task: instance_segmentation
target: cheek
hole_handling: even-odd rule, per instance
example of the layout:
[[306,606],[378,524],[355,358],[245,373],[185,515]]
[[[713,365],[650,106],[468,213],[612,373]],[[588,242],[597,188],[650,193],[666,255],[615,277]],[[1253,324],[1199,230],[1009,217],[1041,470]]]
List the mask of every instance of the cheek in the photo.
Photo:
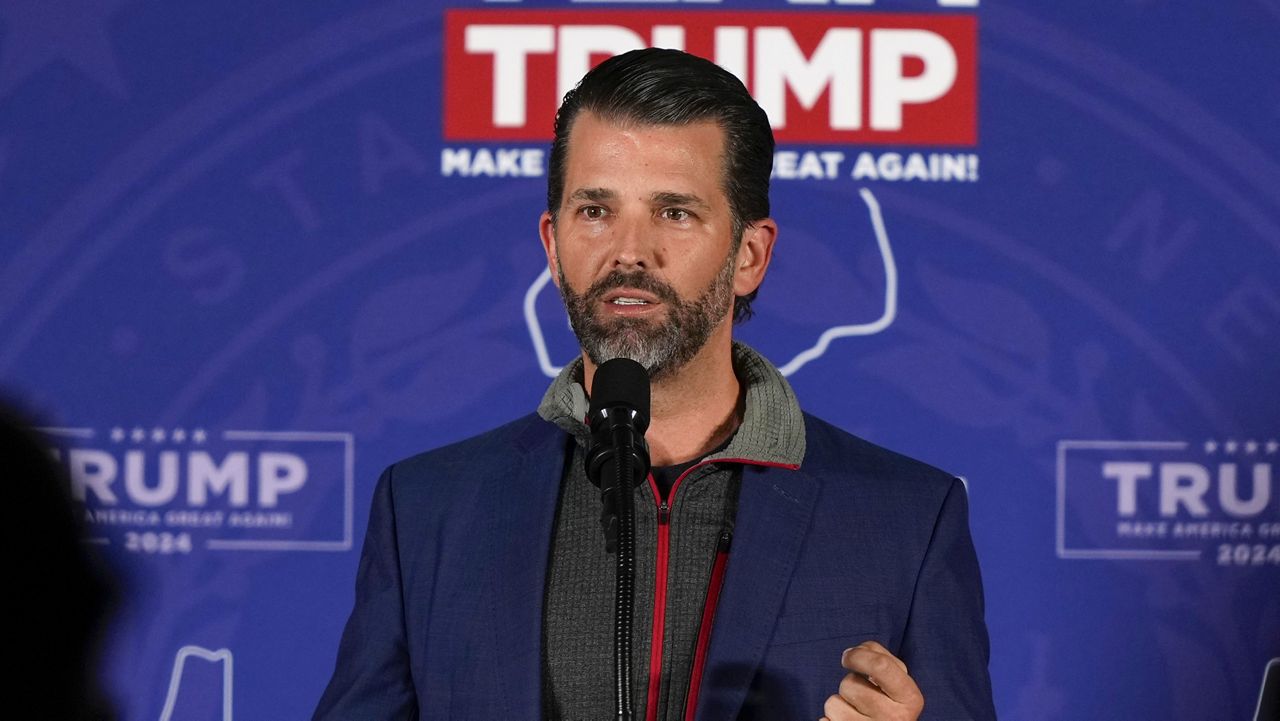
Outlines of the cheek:
[[583,242],[585,238],[579,237],[572,239],[562,239],[557,251],[558,270],[562,272],[575,289],[586,287],[594,278],[597,269],[602,262],[603,255],[598,243]]

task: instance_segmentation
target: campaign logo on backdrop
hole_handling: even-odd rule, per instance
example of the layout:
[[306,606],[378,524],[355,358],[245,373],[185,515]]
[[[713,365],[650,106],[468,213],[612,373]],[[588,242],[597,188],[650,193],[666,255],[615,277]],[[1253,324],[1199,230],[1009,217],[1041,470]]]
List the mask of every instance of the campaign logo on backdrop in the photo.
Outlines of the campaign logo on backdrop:
[[44,429],[54,441],[53,455],[70,478],[72,498],[81,512],[90,541],[144,554],[183,554],[202,549],[217,551],[346,551],[352,546],[354,443],[352,434],[325,432],[224,430],[215,432],[199,428],[138,427]]
[[1280,566],[1280,495],[1275,487],[1274,465],[1280,461],[1280,441],[1270,437],[1264,440],[1210,440],[1198,442],[1060,440],[1057,450],[1057,547],[1059,558],[1209,560],[1225,566]]
[[[839,148],[883,145],[970,148],[977,144],[977,22],[973,14],[922,13],[685,10],[662,12],[581,8],[571,9],[458,9],[445,12],[443,137],[447,143],[549,141],[559,100],[590,68],[611,56],[645,46],[681,49],[712,60],[740,78],[767,113],[779,144],[836,146],[822,150],[778,149],[773,177],[784,180],[867,180],[976,181],[979,172],[975,153],[934,151],[848,152]],[[452,146],[442,150],[441,173],[447,176],[537,176],[545,172],[543,147]]]

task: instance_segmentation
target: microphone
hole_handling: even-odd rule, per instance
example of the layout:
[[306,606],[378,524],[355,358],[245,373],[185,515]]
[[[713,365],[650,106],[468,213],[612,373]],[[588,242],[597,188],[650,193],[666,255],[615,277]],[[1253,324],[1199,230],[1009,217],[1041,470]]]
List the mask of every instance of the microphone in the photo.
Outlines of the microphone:
[[641,364],[631,359],[618,357],[601,364],[594,375],[588,417],[591,438],[585,457],[586,473],[593,484],[600,488],[604,506],[601,521],[606,540],[606,550],[612,554],[616,547],[620,497],[623,492],[630,498],[631,491],[648,476],[650,460],[644,434],[649,424],[650,392],[648,373]]

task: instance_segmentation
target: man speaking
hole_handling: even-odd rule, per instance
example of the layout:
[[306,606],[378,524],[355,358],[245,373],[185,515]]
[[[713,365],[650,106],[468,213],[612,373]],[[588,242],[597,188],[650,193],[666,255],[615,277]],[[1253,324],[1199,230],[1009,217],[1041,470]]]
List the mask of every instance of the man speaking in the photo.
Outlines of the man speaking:
[[591,434],[585,422],[598,366],[616,357],[636,360],[648,371],[652,398],[646,439],[653,470],[634,490],[634,603],[629,704],[635,719],[993,719],[981,582],[968,528],[965,489],[953,476],[861,440],[801,411],[789,384],[765,358],[731,338],[734,321],[745,319],[768,268],[778,231],[769,211],[768,187],[774,144],[766,116],[736,77],[708,61],[678,51],[647,49],[611,58],[586,75],[558,110],[549,167],[547,208],[538,232],[583,354],[553,381],[536,413],[469,440],[391,465],[378,483],[358,575],[355,606],[341,640],[336,670],[314,716],[318,719],[615,719],[614,652],[615,563],[601,536],[601,495],[583,466]]

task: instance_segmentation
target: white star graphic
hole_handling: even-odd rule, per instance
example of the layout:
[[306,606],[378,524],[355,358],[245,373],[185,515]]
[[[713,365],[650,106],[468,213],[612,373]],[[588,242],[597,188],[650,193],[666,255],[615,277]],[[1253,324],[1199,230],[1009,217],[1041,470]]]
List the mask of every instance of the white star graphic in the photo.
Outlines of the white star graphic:
[[1258,449],[1259,445],[1256,441],[1252,439],[1247,441],[1244,445],[1244,449],[1245,453],[1251,455],[1256,453]]
[[137,442],[141,442],[146,439],[146,434],[145,430],[140,427],[135,427],[132,431],[130,436],[132,441]]
[[129,0],[35,0],[27,2],[0,2],[0,26],[7,28],[0,51],[0,98],[5,97],[30,77],[50,64],[61,61],[73,67],[117,98],[127,98],[128,91],[115,58],[115,51],[108,36],[109,20],[114,13]]
[[181,443],[185,441],[187,436],[185,429],[177,428],[172,431],[171,438],[175,443]]
[[163,442],[166,438],[166,433],[163,428],[155,427],[151,433],[151,440],[156,443]]
[[120,427],[113,427],[110,432],[110,437],[113,442],[119,442],[124,440],[126,436],[124,429]]
[[193,431],[191,435],[193,442],[198,443],[203,443],[207,437],[206,432],[202,429],[198,428]]
[[1267,442],[1265,447],[1267,454],[1273,454],[1280,450],[1280,443],[1273,439]]
[[1227,454],[1234,454],[1238,447],[1237,441],[1233,440],[1228,440],[1225,444],[1225,450]]
[[1204,443],[1204,449],[1207,454],[1211,454],[1215,453],[1218,449],[1218,443],[1213,440],[1209,440]]

